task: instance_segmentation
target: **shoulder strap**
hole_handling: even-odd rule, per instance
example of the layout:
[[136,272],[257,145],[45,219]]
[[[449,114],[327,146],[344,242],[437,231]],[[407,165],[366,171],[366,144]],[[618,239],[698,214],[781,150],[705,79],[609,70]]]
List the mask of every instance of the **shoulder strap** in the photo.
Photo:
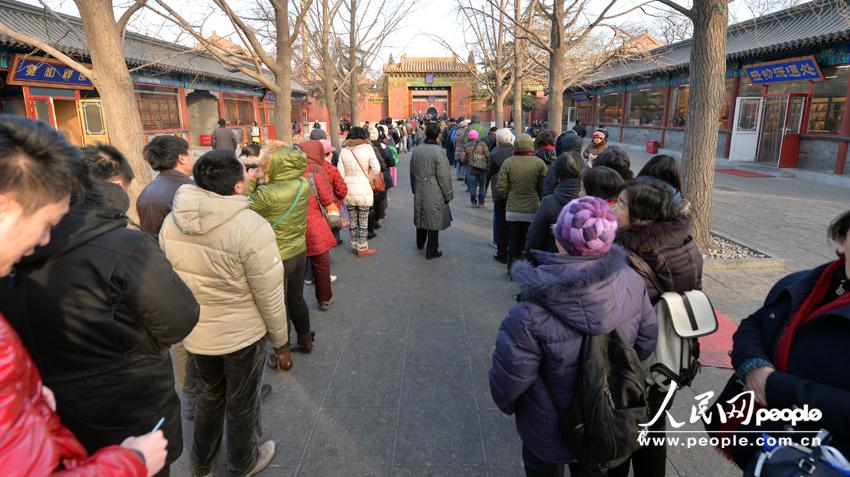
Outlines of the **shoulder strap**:
[[628,259],[630,263],[635,269],[637,271],[646,276],[659,292],[659,294],[663,294],[666,290],[660,282],[659,278],[646,261],[636,253],[630,251],[628,254]]
[[287,211],[283,214],[272,224],[272,228],[276,229],[279,224],[290,214],[295,207],[302,193],[303,186],[303,182],[299,178],[297,191],[296,196]]
[[353,157],[355,162],[361,170],[368,180],[369,177],[357,158],[357,156],[353,153],[352,152],[352,157]]
[[318,204],[323,216],[327,216],[326,208],[322,205],[320,196],[318,192],[315,180],[315,175],[317,170],[315,166],[311,168],[311,172],[307,175],[307,179],[310,185],[311,193],[315,198]]

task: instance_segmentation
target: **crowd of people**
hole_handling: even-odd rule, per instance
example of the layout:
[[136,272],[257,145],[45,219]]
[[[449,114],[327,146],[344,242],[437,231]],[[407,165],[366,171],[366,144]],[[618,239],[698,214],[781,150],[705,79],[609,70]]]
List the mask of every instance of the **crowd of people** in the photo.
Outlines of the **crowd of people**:
[[[608,133],[603,126],[593,132],[585,148],[586,127],[581,123],[557,136],[539,124],[532,125],[534,136],[505,128],[485,130],[475,116],[425,125],[428,147],[413,150],[411,175],[418,245],[434,243],[427,256],[436,254],[437,232],[450,226],[451,166],[455,166],[455,179],[465,182],[473,208],[484,208],[488,187],[492,194],[494,259],[507,265],[507,272],[519,288],[518,303],[505,318],[498,333],[490,375],[490,392],[499,409],[515,416],[527,476],[563,476],[567,465],[572,476],[600,475],[568,447],[559,423],[575,397],[583,337],[610,334],[618,330],[640,359],[647,359],[655,350],[659,323],[654,307],[666,292],[682,293],[702,289],[703,257],[691,235],[691,205],[682,195],[683,186],[678,161],[669,155],[654,155],[635,176],[628,153],[620,147],[608,145]],[[764,307],[743,321],[735,336],[732,357],[736,372],[720,395],[724,401],[745,390],[753,392],[759,406],[796,408],[810,405],[824,410],[824,420],[798,429],[828,429],[833,435],[832,443],[840,452],[850,453],[850,422],[845,411],[850,385],[840,371],[845,359],[814,358],[839,353],[850,331],[846,318],[850,312],[850,264],[845,260],[850,224],[850,210],[835,219],[828,234],[837,247],[838,260],[814,270],[795,273],[779,282],[768,296]],[[666,474],[666,445],[655,440],[607,464],[603,476],[658,477]],[[719,449],[741,467],[751,472],[760,450],[751,439],[749,445],[730,445]],[[646,419],[671,408],[673,399],[666,399],[666,390],[652,384],[645,387]],[[782,425],[756,427],[752,424],[720,430],[742,435],[766,430],[781,436]],[[666,420],[661,418],[646,429],[656,438],[665,436]],[[423,210],[434,210],[434,215],[423,221]]]
[[[182,418],[193,419],[191,464],[194,475],[209,476],[225,441],[229,475],[253,476],[269,465],[277,449],[272,439],[262,441],[261,403],[273,390],[262,382],[265,367],[286,371],[294,367],[293,353],[311,353],[317,340],[303,288],[312,284],[320,312],[333,305],[330,250],[342,246],[341,231],[349,228],[351,253],[363,258],[377,253],[369,244],[385,221],[401,152],[408,151],[417,245],[428,260],[442,257],[438,233],[451,226],[455,179],[466,182],[472,208],[486,208],[488,191],[492,195],[494,259],[503,264],[520,291],[518,301],[500,324],[489,375],[491,395],[501,411],[515,416],[527,476],[589,475],[588,466],[565,441],[559,421],[577,397],[583,345],[588,337],[615,334],[642,360],[654,352],[659,324],[654,308],[665,292],[701,290],[703,258],[691,235],[691,206],[685,198],[677,159],[666,155],[655,156],[634,176],[625,150],[608,144],[606,131],[594,131],[591,144],[583,149],[582,127],[557,135],[543,128],[535,136],[482,126],[478,118],[422,122],[383,120],[377,125],[352,126],[338,151],[319,127],[298,143],[244,144],[238,156],[224,131],[213,149],[196,158],[185,139],[170,135],[154,137],[141,152],[157,175],[135,201],[138,224],[127,217],[132,205],[127,192],[136,177],[122,151],[105,144],[76,148],[60,133],[41,122],[0,114],[0,370],[0,474],[9,475],[165,476],[183,451]],[[752,391],[759,405],[771,408],[818,407],[824,418],[797,429],[828,428],[838,451],[850,452],[845,344],[850,340],[850,265],[848,261],[850,210],[834,220],[828,232],[839,257],[833,262],[783,278],[769,293],[762,308],[743,321],[735,335],[732,356],[735,373],[720,396]],[[610,461],[606,475],[664,476],[667,447],[655,441]],[[759,449],[750,444],[722,448],[741,468],[753,468]],[[659,388],[647,386],[644,396],[647,418],[673,405]],[[776,425],[757,428],[739,423],[712,432],[783,432]],[[656,437],[665,435],[665,419],[648,428]]]

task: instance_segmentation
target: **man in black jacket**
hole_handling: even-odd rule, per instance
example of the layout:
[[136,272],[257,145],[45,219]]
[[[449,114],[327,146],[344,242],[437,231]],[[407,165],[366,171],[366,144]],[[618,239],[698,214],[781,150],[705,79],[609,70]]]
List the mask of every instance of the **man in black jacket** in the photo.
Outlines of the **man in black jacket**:
[[0,287],[2,310],[18,333],[37,365],[45,382],[55,393],[62,422],[74,432],[89,452],[150,431],[161,417],[166,418],[162,428],[169,444],[166,466],[158,475],[168,475],[168,468],[182,453],[183,445],[179,398],[175,390],[172,363],[168,350],[191,332],[198,320],[199,307],[191,292],[176,274],[154,240],[147,234],[127,229],[126,209],[113,208],[120,202],[129,207],[129,199],[106,204],[103,197],[120,197],[122,190],[119,185],[91,180],[86,169],[78,166],[77,175],[85,190],[53,231],[51,242],[20,262],[14,279],[6,286]]
[[586,137],[587,133],[586,127],[584,125],[580,120],[577,120],[572,130],[576,132],[577,135],[583,139]]
[[495,245],[496,251],[493,258],[502,263],[508,263],[508,232],[506,218],[506,206],[507,198],[500,195],[498,187],[499,172],[503,163],[514,154],[513,142],[515,138],[510,129],[502,128],[495,132],[497,144],[490,153],[490,164],[488,172],[488,177],[490,181],[494,207],[493,232],[493,240],[490,245]]

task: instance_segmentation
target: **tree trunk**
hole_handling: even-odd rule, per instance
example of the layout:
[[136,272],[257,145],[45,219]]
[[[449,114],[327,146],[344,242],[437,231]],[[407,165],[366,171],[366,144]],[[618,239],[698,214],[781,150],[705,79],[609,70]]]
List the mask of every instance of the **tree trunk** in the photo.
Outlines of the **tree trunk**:
[[349,54],[350,84],[349,88],[351,116],[350,119],[352,126],[359,126],[359,70],[357,60],[357,48],[356,19],[357,5],[356,0],[351,0],[349,42]]
[[494,118],[495,124],[497,128],[501,128],[503,124],[504,116],[504,100],[505,94],[498,78],[494,87],[493,103],[494,101]]
[[322,45],[321,49],[322,59],[323,81],[325,93],[325,99],[328,112],[328,134],[331,142],[335,149],[340,150],[339,136],[337,128],[339,123],[339,117],[337,107],[337,100],[334,87],[335,87],[334,62],[330,50],[330,33],[332,20],[330,12],[329,0],[322,0]]
[[690,59],[690,90],[686,133],[682,158],[684,195],[691,204],[691,213],[693,224],[692,234],[701,251],[707,251],[713,244],[710,235],[716,154],[719,126],[719,115],[725,92],[726,45],[728,14],[728,0],[704,0],[694,2],[691,15],[694,26],[693,46]]
[[559,135],[562,129],[563,107],[563,78],[564,74],[562,64],[565,53],[562,38],[561,39],[564,5],[564,0],[555,0],[551,19],[550,46],[549,80],[550,90],[548,101],[547,112],[548,128],[554,131],[556,136]]
[[[517,38],[519,30],[518,26],[514,26],[515,33],[514,36],[514,57],[513,88],[513,105],[511,110],[514,123],[514,130],[516,134],[523,133],[522,120],[522,96],[523,92],[522,83],[522,65],[523,67],[522,55],[521,40]],[[520,21],[521,13],[521,0],[515,0],[514,5],[514,18],[516,22]]]
[[135,97],[133,82],[126,65],[121,37],[114,14],[112,0],[76,0],[92,62],[92,69],[95,75],[91,80],[101,98],[104,116],[108,129],[110,143],[121,151],[126,156],[136,176],[128,191],[132,204],[127,214],[137,220],[135,202],[142,189],[151,181],[153,175],[150,166],[143,159],[142,152],[145,142],[142,123]]
[[275,124],[278,139],[288,144],[292,144],[292,106],[291,102],[292,92],[291,84],[292,70],[291,64],[292,56],[291,46],[289,42],[289,29],[288,2],[272,2],[275,10],[276,42],[276,58],[279,71],[275,73],[276,97],[275,107],[276,113]]

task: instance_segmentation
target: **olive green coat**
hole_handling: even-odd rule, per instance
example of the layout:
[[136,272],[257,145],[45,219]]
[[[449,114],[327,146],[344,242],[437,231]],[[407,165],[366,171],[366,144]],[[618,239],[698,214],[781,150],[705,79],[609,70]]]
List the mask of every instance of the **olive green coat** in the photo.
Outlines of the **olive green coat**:
[[[250,196],[250,207],[274,226],[274,230],[282,261],[284,261],[306,251],[306,231],[307,209],[310,192],[309,181],[302,176],[306,168],[307,160],[306,154],[298,149],[283,147],[270,154],[268,169],[266,172],[269,182],[258,187]],[[284,214],[288,214],[275,228],[274,225]],[[299,185],[301,191],[298,195]]]

